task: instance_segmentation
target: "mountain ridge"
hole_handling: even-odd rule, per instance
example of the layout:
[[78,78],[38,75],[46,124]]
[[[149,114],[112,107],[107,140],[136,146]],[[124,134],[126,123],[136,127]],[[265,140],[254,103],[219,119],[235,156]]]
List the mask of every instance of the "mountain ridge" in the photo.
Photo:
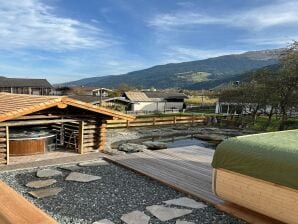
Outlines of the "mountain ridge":
[[[75,85],[113,88],[122,83],[125,83],[131,86],[146,88],[154,87],[159,89],[172,88],[178,88],[193,89],[196,85],[201,88],[211,88],[215,85],[220,85],[222,81],[226,81],[249,71],[278,63],[278,59],[281,49],[272,49],[274,50],[251,51],[240,54],[225,55],[217,57],[200,60],[177,63],[170,63],[162,65],[156,65],[152,67],[119,75],[114,75],[86,78],[61,84],[64,86],[75,86]],[[204,85],[205,82],[210,84],[210,80],[214,85]]]

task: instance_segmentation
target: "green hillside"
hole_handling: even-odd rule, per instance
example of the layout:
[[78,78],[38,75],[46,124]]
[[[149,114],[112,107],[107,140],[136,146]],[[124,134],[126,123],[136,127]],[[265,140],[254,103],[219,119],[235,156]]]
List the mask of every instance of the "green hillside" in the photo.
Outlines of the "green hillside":
[[237,55],[228,55],[202,60],[179,63],[174,63],[156,66],[146,69],[115,76],[105,76],[88,78],[63,84],[69,86],[73,85],[106,87],[110,88],[115,87],[122,83],[126,83],[132,86],[144,88],[148,88],[153,87],[161,89],[166,88],[172,88],[201,89],[212,88],[227,81],[232,80],[241,74],[251,70],[256,69],[277,63],[279,50],[268,50],[266,51],[259,51],[249,52]]

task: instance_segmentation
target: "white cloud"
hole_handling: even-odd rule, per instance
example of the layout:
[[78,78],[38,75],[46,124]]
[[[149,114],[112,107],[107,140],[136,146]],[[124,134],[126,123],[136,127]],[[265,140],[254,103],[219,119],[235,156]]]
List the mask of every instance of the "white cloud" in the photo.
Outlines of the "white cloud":
[[245,51],[235,50],[203,50],[192,48],[180,46],[175,46],[177,47],[172,47],[167,51],[164,53],[165,57],[164,58],[163,63],[173,63],[189,61],[194,60],[198,60],[215,57],[224,55],[235,54],[243,53]]
[[281,47],[285,47],[293,42],[293,41],[298,39],[298,35],[289,35],[285,36],[276,36],[264,37],[260,37],[246,38],[238,40],[237,42],[241,43],[245,43],[252,44],[259,46],[268,46]]
[[96,47],[101,48],[106,47],[113,44],[100,28],[79,21],[74,19],[61,17],[54,14],[52,8],[46,5],[39,0],[22,0],[16,1],[4,0],[0,0],[0,49],[9,49],[32,48],[57,51],[66,50],[86,48],[92,48]]
[[203,13],[198,10],[179,10],[175,12],[166,14],[160,14],[156,16],[150,21],[148,25],[163,29],[169,29],[179,27],[197,25],[204,25],[213,24],[229,26],[234,27],[239,27],[247,29],[262,29],[274,26],[281,25],[287,25],[292,24],[297,25],[298,21],[298,1],[292,0],[285,1],[279,0],[281,1],[273,1],[269,4],[262,6],[257,7],[249,10],[231,12],[225,15],[208,15]]

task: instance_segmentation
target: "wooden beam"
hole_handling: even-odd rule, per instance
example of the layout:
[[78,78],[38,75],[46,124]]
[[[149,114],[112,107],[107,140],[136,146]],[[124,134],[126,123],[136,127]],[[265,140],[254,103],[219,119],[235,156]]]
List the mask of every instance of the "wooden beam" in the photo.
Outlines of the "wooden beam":
[[99,141],[100,139],[99,147],[99,151],[104,152],[104,149],[106,141],[106,129],[107,125],[105,120],[103,120],[99,128],[100,129],[99,138],[100,138]]
[[84,152],[84,121],[80,121],[79,124],[79,145],[78,152],[79,154],[83,154]]
[[8,166],[10,157],[9,146],[9,128],[10,127],[6,126],[6,163]]
[[22,196],[0,180],[0,223],[3,224],[30,224],[34,223],[51,224],[57,224],[57,222],[52,218],[32,203],[27,200]]
[[21,116],[13,119],[14,120],[27,120],[42,119],[56,119],[61,118],[61,116],[53,115],[29,115],[25,116]]
[[20,121],[2,122],[0,123],[0,127],[3,126],[19,126],[36,125],[50,124],[57,123],[73,122],[77,122],[79,120],[71,119],[55,119],[51,120],[43,120],[25,121]]

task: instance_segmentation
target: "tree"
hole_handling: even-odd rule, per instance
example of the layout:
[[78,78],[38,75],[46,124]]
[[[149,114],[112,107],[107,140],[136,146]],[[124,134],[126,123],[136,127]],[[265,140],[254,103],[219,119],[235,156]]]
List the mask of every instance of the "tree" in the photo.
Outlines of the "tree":
[[280,75],[277,81],[279,84],[280,101],[281,121],[279,129],[283,131],[285,124],[286,119],[287,121],[287,113],[293,106],[297,106],[297,98],[296,98],[298,90],[298,42],[294,41],[288,48],[283,51],[280,57],[280,62],[281,66],[280,71]]

